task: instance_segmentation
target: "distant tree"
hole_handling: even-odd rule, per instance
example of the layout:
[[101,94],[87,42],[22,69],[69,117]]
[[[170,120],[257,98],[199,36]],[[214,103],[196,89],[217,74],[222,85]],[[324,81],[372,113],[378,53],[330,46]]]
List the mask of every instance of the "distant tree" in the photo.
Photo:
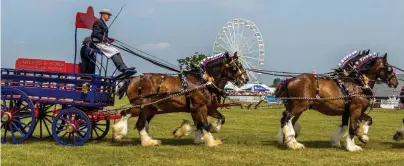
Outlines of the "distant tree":
[[280,82],[281,84],[281,79],[279,78],[275,78],[273,81],[272,86],[275,87],[279,86]]
[[181,59],[177,59],[178,63],[182,65],[183,65],[184,70],[189,70],[187,71],[193,70],[197,70],[199,69],[199,65],[202,60],[207,57],[205,54],[202,54],[198,52],[195,52],[192,56]]

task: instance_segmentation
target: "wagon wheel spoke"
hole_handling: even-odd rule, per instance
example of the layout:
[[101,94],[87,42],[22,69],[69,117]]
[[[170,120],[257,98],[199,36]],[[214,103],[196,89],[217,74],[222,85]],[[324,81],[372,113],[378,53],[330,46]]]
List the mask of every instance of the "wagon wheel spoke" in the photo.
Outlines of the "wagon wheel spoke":
[[93,130],[97,136],[98,138],[99,136],[99,135],[96,129],[94,128]]
[[23,132],[20,127],[19,127],[13,122],[11,122],[12,126],[16,129],[18,133],[20,133],[21,136],[25,136],[26,134],[25,130],[24,132]]
[[[48,125],[43,119],[45,126],[45,127],[50,137],[52,135],[50,130],[49,129]],[[49,120],[45,118],[45,119],[49,121]],[[51,123],[50,122],[50,124],[51,124]]]
[[76,131],[76,133],[79,139],[83,141],[84,139],[84,135],[81,134],[80,131]]
[[76,144],[76,137],[74,133],[71,133],[71,134],[73,138],[73,143]]
[[12,140],[13,143],[16,141],[14,133],[14,131],[11,125],[9,125],[10,129],[10,131],[12,138],[13,142]]

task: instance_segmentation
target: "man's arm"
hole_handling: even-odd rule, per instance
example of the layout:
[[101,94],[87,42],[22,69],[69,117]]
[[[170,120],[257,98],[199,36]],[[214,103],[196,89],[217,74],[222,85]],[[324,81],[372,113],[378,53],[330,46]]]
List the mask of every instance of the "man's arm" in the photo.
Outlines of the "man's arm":
[[94,22],[93,27],[93,34],[92,38],[94,38],[94,37],[100,40],[100,42],[102,42],[104,35],[104,31],[100,22],[99,21],[95,21],[97,22]]

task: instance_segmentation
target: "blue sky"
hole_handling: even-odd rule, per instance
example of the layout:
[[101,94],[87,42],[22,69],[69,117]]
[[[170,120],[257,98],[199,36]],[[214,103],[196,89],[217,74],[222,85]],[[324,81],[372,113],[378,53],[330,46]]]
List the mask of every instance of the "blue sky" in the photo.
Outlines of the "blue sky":
[[[217,33],[226,22],[235,18],[243,18],[253,21],[259,27],[264,39],[266,52],[265,59],[265,69],[298,72],[310,72],[315,69],[318,73],[327,72],[337,64],[344,55],[356,49],[368,48],[377,52],[389,54],[389,61],[397,66],[404,67],[404,0],[398,0],[341,0],[335,1],[329,0],[208,0],[84,0],[1,0],[1,66],[12,68],[17,57],[58,59],[72,62],[74,53],[74,18],[77,11],[84,11],[90,5],[94,7],[96,13],[103,8],[110,8],[115,15],[123,4],[127,5],[110,30],[111,36],[159,57],[175,63],[176,59],[191,55],[196,51],[210,53]],[[128,54],[123,54],[126,63],[137,67],[140,72],[167,72]],[[82,30],[79,34],[80,40],[91,32]],[[261,81],[268,84],[272,78],[264,76]]]

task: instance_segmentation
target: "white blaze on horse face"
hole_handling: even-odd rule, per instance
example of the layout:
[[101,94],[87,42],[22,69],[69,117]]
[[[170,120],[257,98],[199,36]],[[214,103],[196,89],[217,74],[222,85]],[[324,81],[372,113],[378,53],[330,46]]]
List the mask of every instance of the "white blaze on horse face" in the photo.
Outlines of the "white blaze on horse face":
[[142,147],[143,146],[151,146],[160,145],[161,143],[161,141],[159,140],[155,140],[150,137],[149,134],[146,129],[148,128],[148,123],[146,122],[145,126],[139,133]]
[[354,137],[352,138],[349,137],[351,136],[347,136],[346,141],[346,149],[351,152],[358,151],[362,151],[363,149],[359,146],[355,144]]
[[295,137],[295,133],[294,128],[292,122],[293,116],[285,125],[282,129],[283,134],[284,142],[287,146],[288,148],[295,149],[303,149],[305,148],[304,145],[298,142],[297,141]]
[[331,139],[331,143],[333,147],[336,147],[340,148],[341,146],[340,141],[341,143],[341,140],[344,136],[347,130],[348,127],[349,126],[345,125],[341,127],[338,127],[334,133],[332,134]]
[[128,129],[128,120],[131,116],[131,114],[127,114],[126,116],[122,116],[120,120],[112,127],[112,139],[115,140],[120,140],[125,136],[126,136]]

